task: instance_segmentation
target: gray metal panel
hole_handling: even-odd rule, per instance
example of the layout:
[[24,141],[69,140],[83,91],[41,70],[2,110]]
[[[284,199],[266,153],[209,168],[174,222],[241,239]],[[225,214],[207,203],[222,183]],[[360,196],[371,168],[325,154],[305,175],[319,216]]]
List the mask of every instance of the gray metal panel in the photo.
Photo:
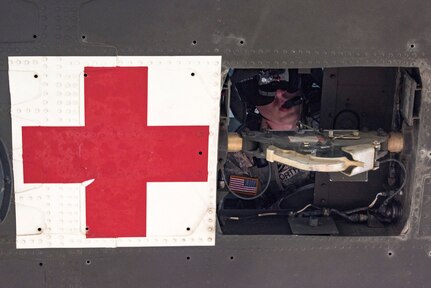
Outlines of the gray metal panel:
[[20,0],[16,1],[6,0],[2,4],[2,8],[0,11],[0,43],[14,43],[34,42],[38,36],[38,8],[36,4],[29,1]]
[[[107,1],[90,1],[82,4],[79,10],[79,20],[80,36],[83,42],[90,44],[105,44],[117,47],[120,54],[133,54],[133,48],[146,55],[161,54],[192,54],[197,50],[202,52],[212,46],[212,39],[214,27],[216,20],[216,3],[207,3],[198,0],[184,1],[179,0],[169,1],[168,5],[154,5],[151,9],[146,1],[135,1],[134,6],[124,5],[124,1],[118,0],[111,0],[107,6]],[[209,54],[213,51],[207,50]]]
[[[341,120],[348,122],[346,117],[341,119],[342,111],[354,111],[357,115],[359,124],[361,129],[375,130],[380,128],[389,131],[392,127],[392,120],[391,116],[393,111],[395,90],[395,82],[397,74],[397,68],[379,68],[375,69],[362,67],[358,68],[348,68],[330,69],[324,73],[322,98],[323,100],[321,114],[321,127],[325,129],[355,129],[355,127],[338,127]],[[372,106],[373,115],[366,115]]]
[[[321,287],[361,287],[381,285],[387,287],[428,287],[430,280],[429,268],[431,259],[429,185],[423,186],[424,180],[431,177],[430,155],[431,149],[430,127],[431,119],[431,57],[431,19],[427,12],[431,10],[431,1],[304,1],[193,1],[144,1],[87,1],[48,0],[35,2],[23,1],[2,1],[0,5],[2,27],[16,27],[0,31],[0,136],[11,148],[9,98],[7,72],[7,56],[16,55],[205,55],[211,54],[222,55],[224,66],[265,67],[408,66],[416,66],[421,69],[423,84],[421,123],[417,144],[416,164],[411,171],[412,208],[407,233],[402,237],[306,237],[284,236],[217,236],[215,247],[201,248],[164,248],[15,250],[14,210],[10,211],[9,217],[0,226],[0,275],[8,287],[171,287],[219,287],[224,286],[247,287],[310,287],[314,285]],[[15,3],[29,3],[37,6],[38,15],[36,24],[30,6],[22,7]],[[36,33],[36,41],[17,43]],[[19,17],[13,17],[6,8],[22,12]],[[426,201],[422,202],[424,192]]]
[[45,276],[46,272],[45,267],[39,265],[39,263],[35,264],[35,261],[31,261],[31,257],[27,256],[20,257],[20,256],[5,257],[5,255],[2,255],[2,259],[0,262],[1,275],[4,280],[4,287],[29,287],[42,288],[46,286]]
[[[430,236],[431,234],[431,178],[425,178],[424,191],[421,208],[421,218],[419,230],[419,235],[422,236]],[[428,156],[431,157],[431,155]]]

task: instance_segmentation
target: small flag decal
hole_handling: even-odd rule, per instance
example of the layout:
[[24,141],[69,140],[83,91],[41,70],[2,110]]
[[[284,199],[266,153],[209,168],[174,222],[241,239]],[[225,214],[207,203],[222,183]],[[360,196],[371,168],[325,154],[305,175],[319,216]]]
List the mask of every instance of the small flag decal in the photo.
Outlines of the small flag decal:
[[232,175],[230,178],[229,183],[229,187],[232,191],[244,194],[252,195],[256,195],[259,187],[259,182],[258,178],[245,177]]

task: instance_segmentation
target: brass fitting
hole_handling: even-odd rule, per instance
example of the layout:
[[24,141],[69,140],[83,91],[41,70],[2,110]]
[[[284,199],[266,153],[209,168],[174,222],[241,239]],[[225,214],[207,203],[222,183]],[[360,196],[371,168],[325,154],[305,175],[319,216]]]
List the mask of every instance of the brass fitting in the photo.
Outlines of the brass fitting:
[[404,141],[403,134],[401,133],[391,132],[388,139],[388,151],[390,152],[399,153],[403,150],[404,146]]
[[238,133],[229,133],[228,136],[228,152],[238,152],[242,150],[242,146],[243,142],[242,138],[240,137]]

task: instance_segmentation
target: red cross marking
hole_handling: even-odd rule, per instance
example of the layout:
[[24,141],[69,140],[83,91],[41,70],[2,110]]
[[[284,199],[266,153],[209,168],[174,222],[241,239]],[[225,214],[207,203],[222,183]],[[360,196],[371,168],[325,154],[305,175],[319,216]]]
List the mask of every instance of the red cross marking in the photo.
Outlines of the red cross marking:
[[[85,72],[87,76],[84,81],[85,99],[85,127],[22,127],[24,172],[24,183],[81,183],[86,180],[95,179],[93,183],[86,187],[86,221],[88,238],[139,237],[146,237],[146,182],[206,182],[208,175],[208,148],[209,126],[147,126],[147,97],[148,67],[86,67]],[[175,87],[172,87],[172,97],[182,97],[175,94]],[[158,111],[161,118],[165,111]]]

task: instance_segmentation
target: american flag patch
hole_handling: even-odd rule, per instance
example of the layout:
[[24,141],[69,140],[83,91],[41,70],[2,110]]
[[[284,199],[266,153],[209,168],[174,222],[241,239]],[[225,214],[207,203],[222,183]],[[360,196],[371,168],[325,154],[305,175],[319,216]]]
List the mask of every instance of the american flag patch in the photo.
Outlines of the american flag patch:
[[232,175],[230,178],[229,183],[229,187],[232,191],[237,192],[242,194],[255,195],[256,195],[259,187],[259,182],[258,178],[245,177]]

